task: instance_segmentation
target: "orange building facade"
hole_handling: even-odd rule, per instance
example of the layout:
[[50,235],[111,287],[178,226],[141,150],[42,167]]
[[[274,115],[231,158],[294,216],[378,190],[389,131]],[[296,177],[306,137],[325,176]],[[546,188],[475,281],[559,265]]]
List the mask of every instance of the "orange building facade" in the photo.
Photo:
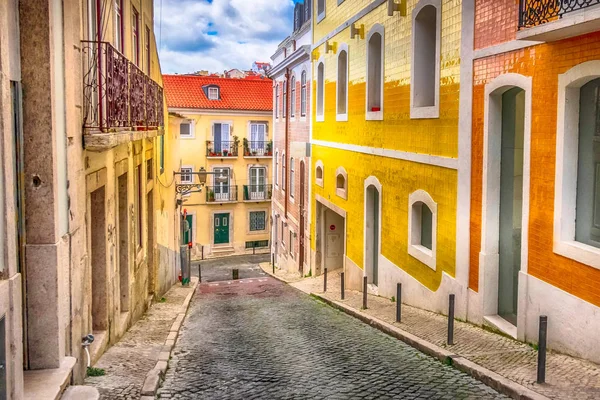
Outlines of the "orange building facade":
[[595,0],[585,4],[568,1],[559,8],[545,7],[544,2],[475,0],[473,4],[474,20],[472,62],[472,93],[468,92],[466,106],[472,104],[472,124],[470,132],[471,174],[468,316],[469,320],[491,326],[523,341],[537,342],[539,315],[548,315],[548,343],[551,348],[598,362],[600,358],[597,335],[600,328],[600,11]]

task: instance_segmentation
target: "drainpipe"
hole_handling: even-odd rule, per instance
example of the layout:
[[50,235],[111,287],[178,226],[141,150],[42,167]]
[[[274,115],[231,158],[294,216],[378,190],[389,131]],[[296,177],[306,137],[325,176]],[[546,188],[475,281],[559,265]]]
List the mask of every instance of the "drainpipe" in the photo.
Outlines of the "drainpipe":
[[[289,77],[290,75],[289,68],[286,68],[285,79],[285,91],[286,95],[285,102],[286,106],[285,115],[285,150],[286,158],[290,159],[289,154],[289,114],[288,110],[289,100]],[[286,187],[284,188],[286,193],[284,201],[284,207],[286,221],[288,216],[288,209],[289,189],[290,185],[289,178],[290,174],[288,172],[290,169],[289,161],[288,163],[286,159],[286,178],[285,176]]]

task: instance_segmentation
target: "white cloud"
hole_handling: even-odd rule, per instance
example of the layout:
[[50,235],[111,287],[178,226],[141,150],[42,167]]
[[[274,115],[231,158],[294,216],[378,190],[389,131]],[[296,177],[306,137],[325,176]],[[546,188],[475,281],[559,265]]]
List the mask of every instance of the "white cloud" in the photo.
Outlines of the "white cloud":
[[210,3],[206,0],[155,0],[155,29],[163,73],[186,73],[204,69],[214,72],[221,72],[229,68],[249,69],[254,61],[269,61],[278,44],[292,31],[293,0],[214,0]]

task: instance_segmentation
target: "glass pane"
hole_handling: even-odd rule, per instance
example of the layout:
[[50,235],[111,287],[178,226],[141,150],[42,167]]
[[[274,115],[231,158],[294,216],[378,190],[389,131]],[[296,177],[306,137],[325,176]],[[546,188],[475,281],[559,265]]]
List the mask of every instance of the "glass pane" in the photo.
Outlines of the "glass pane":
[[430,209],[425,204],[421,204],[421,245],[431,250],[432,250],[432,214]]
[[215,218],[215,226],[218,227],[220,226],[220,220],[219,218]]
[[228,224],[228,219],[229,218],[225,217],[223,219],[223,227],[226,227]]

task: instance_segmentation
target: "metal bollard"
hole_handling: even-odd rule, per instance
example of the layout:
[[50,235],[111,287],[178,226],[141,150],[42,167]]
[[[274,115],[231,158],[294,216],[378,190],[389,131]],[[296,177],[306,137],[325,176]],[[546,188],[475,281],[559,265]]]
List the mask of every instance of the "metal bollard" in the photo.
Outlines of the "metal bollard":
[[363,281],[363,309],[367,309],[367,276],[364,276]]
[[454,329],[454,315],[455,295],[450,293],[449,298],[449,302],[448,323],[448,333],[447,344],[449,345],[453,345],[454,343],[453,339]]
[[326,292],[327,290],[327,268],[324,268],[324,287],[323,291]]
[[345,275],[343,271],[341,274],[341,300],[344,300],[345,296]]
[[238,280],[239,278],[239,269],[233,269],[232,272],[232,279],[234,280]]
[[538,355],[537,378],[537,383],[541,384],[545,382],[546,369],[547,331],[547,316],[540,316],[539,321],[539,327],[538,350]]
[[397,301],[396,308],[396,322],[400,323],[401,321],[401,295],[402,285],[401,283],[397,283],[397,290],[396,303]]
[[275,255],[273,252],[272,257],[272,271],[274,275],[275,273],[275,265],[274,261],[275,259]]
[[199,272],[199,283],[203,282],[202,281],[201,268],[201,263],[198,264]]

